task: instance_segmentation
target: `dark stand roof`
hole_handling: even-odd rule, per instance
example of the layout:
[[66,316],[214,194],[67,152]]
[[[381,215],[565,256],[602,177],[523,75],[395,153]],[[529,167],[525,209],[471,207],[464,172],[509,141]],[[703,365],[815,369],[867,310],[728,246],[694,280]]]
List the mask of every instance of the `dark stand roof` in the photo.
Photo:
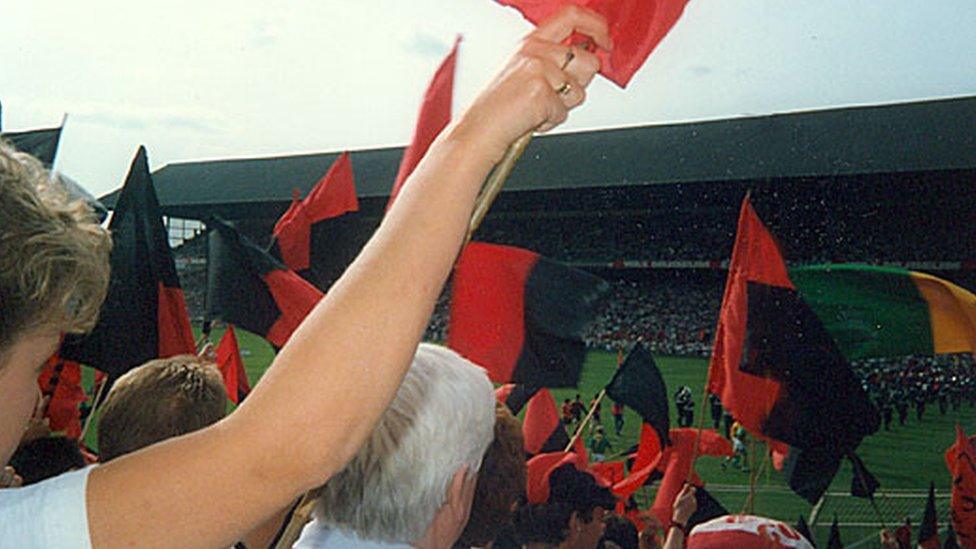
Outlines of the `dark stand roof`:
[[[567,133],[534,138],[509,179],[505,191],[514,191],[802,177],[818,177],[976,168],[976,96],[875,106],[844,108],[698,122]],[[208,211],[239,218],[268,213],[269,204],[280,208],[291,200],[294,187],[306,194],[340,154],[336,152],[249,159],[186,162],[167,165],[153,174],[162,208],[170,215],[198,218]],[[355,151],[351,154],[359,197],[366,198],[387,196],[404,148],[397,147]],[[114,193],[101,198],[107,205],[114,205]]]

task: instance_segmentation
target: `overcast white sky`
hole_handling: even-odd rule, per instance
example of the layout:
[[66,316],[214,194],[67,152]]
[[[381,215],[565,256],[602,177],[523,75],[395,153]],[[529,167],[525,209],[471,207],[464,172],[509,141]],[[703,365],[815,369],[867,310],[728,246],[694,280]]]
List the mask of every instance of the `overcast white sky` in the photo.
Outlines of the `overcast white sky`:
[[[455,92],[455,112],[463,108],[500,65],[530,26],[514,11],[487,0],[213,0],[123,1],[5,0],[0,3],[0,91],[5,131],[57,125],[66,111],[69,115],[56,166],[99,195],[120,186],[137,145],[146,144],[153,169],[173,161],[362,148],[408,142],[426,83],[458,33],[463,34]],[[976,3],[972,0],[691,0],[681,21],[623,92],[602,79],[592,86],[588,103],[574,114],[565,130],[771,113],[814,108],[976,94]]]

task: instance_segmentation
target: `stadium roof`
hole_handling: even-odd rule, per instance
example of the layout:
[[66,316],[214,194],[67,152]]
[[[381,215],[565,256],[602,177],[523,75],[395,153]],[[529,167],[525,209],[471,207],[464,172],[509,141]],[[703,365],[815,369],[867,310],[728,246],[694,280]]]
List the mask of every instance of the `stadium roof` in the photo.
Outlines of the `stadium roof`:
[[[632,127],[559,134],[535,138],[510,177],[505,190],[514,191],[800,177],[818,177],[976,168],[976,96],[873,106],[863,106],[686,123]],[[153,174],[161,205],[168,215],[203,218],[202,212],[225,210],[232,205],[242,214],[260,204],[288,204],[296,187],[305,195],[338,156],[337,152],[258,158],[183,162],[166,165]],[[356,150],[351,155],[359,197],[386,197],[395,176],[403,147]],[[114,206],[116,191],[102,198],[107,205]]]

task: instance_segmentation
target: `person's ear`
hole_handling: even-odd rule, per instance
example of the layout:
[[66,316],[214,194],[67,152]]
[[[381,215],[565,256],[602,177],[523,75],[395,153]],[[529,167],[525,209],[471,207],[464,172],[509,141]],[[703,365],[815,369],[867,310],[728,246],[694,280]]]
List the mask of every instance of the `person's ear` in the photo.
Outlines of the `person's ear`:
[[462,466],[454,474],[449,484],[445,504],[454,519],[462,523],[465,523],[469,515],[477,478],[476,474],[469,474],[468,466]]

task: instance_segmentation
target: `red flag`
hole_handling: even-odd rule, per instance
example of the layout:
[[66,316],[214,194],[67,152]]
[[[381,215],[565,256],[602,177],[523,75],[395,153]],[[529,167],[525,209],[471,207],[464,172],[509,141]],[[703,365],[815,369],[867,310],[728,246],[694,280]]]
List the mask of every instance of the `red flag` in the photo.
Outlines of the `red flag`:
[[223,377],[229,399],[236,404],[240,404],[250,391],[250,387],[244,365],[240,355],[238,342],[232,325],[228,324],[227,329],[216,349],[216,359],[217,365]]
[[267,251],[324,293],[338,279],[359,253],[368,236],[364,225],[357,214],[359,207],[349,153],[344,152],[337,158],[328,171],[319,181],[304,200],[294,200],[289,208],[279,219],[274,229],[272,243]]
[[540,389],[528,402],[523,422],[523,434],[525,450],[528,455],[536,455],[542,453],[560,452],[564,451],[569,442],[569,438],[560,420],[559,413],[554,399],[548,389]]
[[950,473],[952,477],[951,516],[952,527],[956,535],[958,543],[965,547],[976,547],[976,506],[972,503],[976,501],[976,454],[971,441],[957,424],[956,428],[957,436],[956,442],[946,451],[945,458]]
[[[651,510],[665,526],[669,525],[674,501],[690,475],[692,484],[702,486],[702,482],[693,469],[693,459],[703,455],[712,456],[729,456],[733,453],[731,443],[717,432],[709,429],[701,431],[700,441],[696,429],[672,429],[671,434],[673,446],[666,449],[663,464],[664,475]],[[693,451],[697,439],[699,444],[699,452]]]
[[236,231],[232,226],[216,217],[207,221],[210,228],[209,255],[211,265],[208,284],[208,317],[222,319],[263,337],[276,347],[282,348],[292,333],[324,295],[308,282],[287,268]]
[[790,467],[789,485],[797,493],[812,503],[818,500],[838,469],[842,456],[853,451],[864,437],[875,432],[880,425],[880,417],[850,365],[821,321],[793,285],[778,247],[746,197],[743,201],[709,369],[708,391],[719,396],[724,406],[752,434],[770,442],[774,453],[795,456],[794,467]]
[[585,467],[585,463],[581,462],[579,455],[574,452],[555,452],[536,455],[526,463],[527,486],[526,495],[529,503],[535,504],[544,503],[549,499],[549,478],[554,470],[563,465],[569,463],[581,470]]
[[603,462],[590,464],[589,469],[598,480],[605,486],[614,486],[625,478],[625,461],[615,461],[613,462]]
[[279,247],[282,260],[288,268],[297,272],[310,268],[310,245],[312,225],[359,209],[351,164],[348,152],[343,152],[303,201],[293,204],[275,225],[273,233]]
[[50,430],[64,432],[66,437],[76,439],[80,437],[82,430],[79,405],[88,399],[81,385],[81,373],[80,366],[77,362],[63,360],[54,355],[45,365],[38,379],[38,384],[41,391],[49,400],[44,415],[49,421]]
[[[149,169],[145,147],[140,147],[132,163],[109,226],[113,243],[110,260],[112,279],[96,327],[88,336],[67,337],[60,353],[62,357],[89,365],[116,376],[151,359],[182,354],[194,354],[196,349],[185,302]],[[118,337],[122,332],[128,337]]]
[[453,93],[453,87],[457,53],[462,37],[458,36],[451,51],[436,71],[424,96],[411,144],[405,149],[386,208],[388,211],[402,188],[403,184],[419,163],[434,140],[451,120]]
[[501,4],[516,7],[526,19],[536,24],[550,17],[566,5],[572,3],[585,7],[606,17],[614,50],[608,52],[598,49],[597,54],[601,59],[601,73],[620,87],[626,87],[632,77],[643,64],[654,49],[668,33],[680,17],[688,0],[498,0]]
[[[748,313],[746,282],[752,280],[761,281],[765,284],[794,289],[788,276],[785,263],[776,243],[754,211],[747,196],[742,205],[716,337],[714,349],[709,368],[708,391],[721,397],[723,405],[753,434],[763,434],[763,425],[780,395],[781,383],[775,379],[762,377],[741,371],[739,366],[742,361],[743,345]],[[776,445],[775,450],[786,454],[786,445]]]
[[656,430],[648,424],[642,424],[640,441],[630,475],[621,481],[615,484],[613,489],[614,493],[624,499],[628,498],[638,489],[646,483],[661,462],[662,456],[661,450],[662,446],[659,436]]
[[594,319],[609,287],[605,280],[517,247],[471,242],[463,249],[453,276],[448,339],[449,346],[470,360],[484,367],[492,380],[499,383],[516,382],[532,387],[573,387],[577,385],[586,354],[583,331]]

